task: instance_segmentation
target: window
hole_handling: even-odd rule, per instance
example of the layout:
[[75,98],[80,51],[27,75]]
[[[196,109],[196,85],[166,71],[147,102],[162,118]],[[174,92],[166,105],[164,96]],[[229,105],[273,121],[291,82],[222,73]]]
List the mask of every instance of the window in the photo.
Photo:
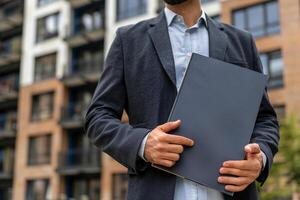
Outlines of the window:
[[37,4],[38,2],[38,7],[40,7],[51,3],[57,0],[38,0]]
[[38,19],[37,22],[37,42],[40,42],[48,39],[53,38],[58,36],[58,30],[59,14],[57,13]]
[[51,159],[51,136],[49,133],[49,135],[30,137],[29,140],[28,162],[29,165],[36,165],[45,164],[49,164]]
[[126,195],[128,186],[128,178],[126,174],[122,173],[118,174],[114,174],[113,177],[113,199],[116,200],[122,200],[126,199]]
[[89,4],[88,6],[80,7],[81,8],[75,10],[74,15],[74,33],[86,32],[87,31],[97,30],[103,28],[104,28],[104,21],[105,23],[104,16],[104,7],[100,6],[99,5],[99,1],[95,3]]
[[15,133],[17,129],[17,112],[15,111],[9,111],[11,112],[1,113],[0,114],[0,134],[2,134]]
[[284,105],[275,105],[274,107],[275,113],[276,111],[278,121],[281,122],[283,121],[286,116],[286,112],[285,107]]
[[51,53],[53,54],[50,54],[42,56],[36,58],[35,63],[35,70],[34,75],[35,81],[38,81],[47,79],[55,77],[56,67],[56,53]]
[[233,24],[237,27],[241,29],[244,29],[252,33],[254,37],[260,37],[273,34],[279,33],[280,31],[279,14],[278,1],[270,1],[265,3],[252,6],[243,9],[237,10],[233,12]]
[[52,92],[48,93],[42,94],[41,95],[37,95],[33,96],[32,103],[32,121],[37,121],[49,119],[52,117],[53,107],[53,99],[54,93]]
[[283,63],[282,54],[280,50],[272,52],[265,53],[261,53],[260,55],[260,58],[262,62],[263,66],[263,70],[265,74],[269,75],[269,88],[273,88],[282,87],[283,85]]
[[21,53],[21,44],[22,40],[20,36],[19,35],[15,35],[15,36],[4,38],[3,37],[0,41],[0,57],[5,57]]
[[148,0],[117,0],[117,21],[118,21],[126,19],[140,15],[145,14],[147,11],[147,4]]
[[103,61],[103,53],[102,48],[103,44],[99,45],[99,42],[95,42],[84,46],[73,49],[73,55],[72,53],[73,58],[72,67],[72,73],[78,73],[82,74],[83,73],[91,73],[99,71],[100,67],[102,67]]
[[33,180],[27,181],[27,185],[26,200],[40,200],[51,199],[51,188],[48,179],[41,179],[39,180]]
[[11,148],[6,147],[6,148],[1,147],[0,150],[0,174],[11,175],[12,175],[14,163],[14,150]]
[[68,199],[80,199],[99,200],[100,198],[100,179],[99,175],[97,176],[94,175],[93,177],[76,177],[71,176],[66,178],[66,190]]

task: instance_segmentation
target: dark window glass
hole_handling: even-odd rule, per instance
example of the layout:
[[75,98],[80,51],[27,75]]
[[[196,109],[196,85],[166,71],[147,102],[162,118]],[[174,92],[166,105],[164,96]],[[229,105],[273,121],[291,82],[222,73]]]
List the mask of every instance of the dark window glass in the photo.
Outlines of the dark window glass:
[[27,181],[27,187],[26,196],[26,200],[42,200],[49,199],[49,198],[51,191],[50,185],[48,179],[42,179],[38,180],[33,180]]
[[278,3],[276,2],[270,2],[272,3],[268,3],[266,7],[266,12],[267,16],[266,17],[267,29],[267,33],[269,34],[278,33],[280,31],[279,22],[279,12]]
[[5,182],[1,184],[0,187],[0,199],[3,200],[12,200],[12,185],[9,183],[5,183]]
[[74,28],[73,32],[76,33],[74,34],[88,31],[96,30],[104,28],[105,21],[104,18],[104,5],[99,4],[99,2],[95,2],[95,3],[82,7],[79,8],[74,11]]
[[269,75],[269,87],[272,88],[282,87],[283,85],[283,68],[284,64],[283,62],[282,55],[281,51],[276,51],[272,52],[266,53],[261,53],[260,56],[263,66],[264,69],[263,70],[265,74]]
[[[1,4],[0,13],[1,19],[3,19],[7,18],[9,20],[10,17],[17,17],[15,18],[19,19],[19,16],[20,18],[23,12],[23,5],[22,1],[18,0],[16,1],[6,1],[9,3],[2,5]],[[19,20],[15,20],[18,21],[20,21]]]
[[140,15],[145,14],[147,10],[147,0],[117,0],[117,21],[123,20],[126,19]]
[[15,111],[10,111],[6,112],[0,113],[0,135],[3,135],[12,134],[16,133],[17,129],[17,112]]
[[83,121],[86,111],[87,108],[90,103],[95,87],[91,85],[88,87],[83,87],[75,88],[70,91],[69,101],[65,111],[64,112],[62,116],[65,118],[62,120],[72,121]]
[[99,200],[100,198],[100,178],[99,176],[89,177],[78,177],[74,176],[76,177],[67,177],[66,180],[66,189],[67,197],[71,199],[80,199]]
[[21,40],[22,40],[20,36],[18,35],[14,35],[16,36],[5,37],[7,38],[2,38],[0,41],[0,57],[5,57],[16,56],[20,54],[21,52]]
[[43,6],[51,3],[57,0],[38,0],[38,4],[39,8],[41,6]]
[[35,63],[35,77],[34,75],[35,81],[38,81],[43,80],[55,77],[56,67],[56,53],[51,53],[53,54],[50,54],[42,56],[36,58]]
[[278,1],[270,1],[268,2],[252,6],[234,11],[232,15],[233,19],[233,24],[237,27],[241,29],[244,29],[252,33],[254,37],[261,37],[267,35],[274,34],[280,32],[279,14]]
[[80,74],[85,73],[97,72],[97,69],[99,72],[99,68],[101,70],[103,62],[103,51],[102,44],[99,44],[99,42],[95,42],[97,43],[92,43],[84,46],[73,49],[73,55],[72,53],[73,59],[72,68],[71,73],[75,74],[80,73]]
[[39,42],[52,38],[57,37],[58,35],[58,30],[59,14],[57,13],[38,19],[37,22],[37,36],[36,41]]
[[19,75],[16,71],[15,73],[11,73],[3,75],[1,75],[0,80],[0,98],[13,96],[17,96],[18,91],[19,87]]
[[28,160],[28,164],[30,165],[49,164],[51,159],[51,135],[46,135],[42,136],[37,136],[29,138],[29,143]]
[[32,103],[32,121],[37,121],[49,119],[52,117],[53,108],[54,104],[53,99],[54,93],[52,92],[48,93],[42,94],[41,95],[37,95],[33,96]]
[[113,177],[113,199],[116,200],[124,200],[126,199],[126,195],[128,187],[128,178],[127,174],[121,173],[119,174],[114,174]]
[[6,147],[1,147],[0,150],[0,174],[6,175],[7,176],[11,176],[13,171],[14,151],[12,148]]
[[263,36],[264,32],[264,17],[263,6],[259,5],[258,6],[254,6],[247,9],[247,16],[249,17],[248,22],[248,31],[250,31],[253,35],[254,37],[258,37]]
[[286,116],[286,110],[284,105],[275,105],[274,107],[275,113],[276,111],[278,121],[281,122],[283,121]]

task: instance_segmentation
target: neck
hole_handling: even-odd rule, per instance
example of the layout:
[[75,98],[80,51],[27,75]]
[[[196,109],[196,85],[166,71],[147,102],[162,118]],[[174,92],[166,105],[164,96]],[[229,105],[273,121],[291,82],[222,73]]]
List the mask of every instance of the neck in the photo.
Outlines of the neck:
[[167,8],[171,10],[175,13],[182,16],[187,27],[190,27],[196,24],[202,13],[200,1],[198,0],[188,0],[180,4],[174,5],[166,4]]

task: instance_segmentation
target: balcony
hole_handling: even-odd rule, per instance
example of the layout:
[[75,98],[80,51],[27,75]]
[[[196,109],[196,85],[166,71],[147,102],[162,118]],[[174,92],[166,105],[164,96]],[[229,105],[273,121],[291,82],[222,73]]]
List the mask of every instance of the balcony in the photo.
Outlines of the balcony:
[[96,174],[100,173],[101,153],[101,152],[94,148],[92,149],[87,149],[80,148],[76,149],[69,149],[65,152],[60,152],[58,158],[59,158],[59,162],[57,172],[64,175],[68,175],[87,174]]
[[81,128],[82,127],[84,122],[84,118],[86,111],[87,105],[84,104],[80,102],[78,103],[71,103],[66,107],[62,108],[61,121],[60,119],[61,126],[67,129]]
[[97,2],[98,3],[104,1],[102,0],[67,0],[70,2],[71,6],[76,8],[77,7],[83,6],[84,5],[89,4],[93,2]]
[[87,60],[75,61],[73,65],[69,68],[73,68],[72,70],[66,71],[64,77],[63,76],[63,81],[65,85],[71,87],[92,83],[94,83],[98,81],[101,75],[102,70],[103,66],[103,61],[102,54],[100,57],[89,60]]
[[0,30],[1,32],[10,30],[14,28],[22,25],[23,15],[23,5],[22,1],[16,0],[18,1],[12,1],[7,3],[2,6],[1,5],[0,16],[0,22],[1,20],[0,26]]
[[21,55],[21,37],[19,36],[8,39],[4,40],[4,38],[0,43],[0,66],[12,64],[17,62],[20,61]]
[[6,113],[0,114],[0,140],[2,141],[6,141],[7,143],[7,139],[14,139],[16,135],[17,131],[17,113],[15,112],[8,112],[10,113]]
[[11,180],[13,177],[14,159],[14,150],[7,148],[5,149],[1,149],[0,152],[0,179],[1,181],[6,180]]
[[83,7],[78,8],[74,10],[74,16],[73,23],[72,27],[67,26],[66,29],[66,33],[65,39],[68,43],[70,47],[74,47],[83,45],[88,43],[95,42],[101,40],[103,40],[105,36],[105,20],[104,15],[105,17],[103,6],[97,1],[93,3]]
[[11,100],[16,100],[18,97],[19,79],[19,75],[17,74],[11,74],[13,75],[9,75],[2,77],[0,77],[0,103],[3,102]]

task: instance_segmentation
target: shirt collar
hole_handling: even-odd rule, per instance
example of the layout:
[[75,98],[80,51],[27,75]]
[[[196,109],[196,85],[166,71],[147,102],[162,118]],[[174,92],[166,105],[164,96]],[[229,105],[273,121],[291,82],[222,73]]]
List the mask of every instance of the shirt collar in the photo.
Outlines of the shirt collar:
[[[177,17],[181,17],[181,18],[183,17],[177,14],[168,8],[166,7],[165,6],[164,10],[168,26],[171,26],[174,21],[174,19]],[[205,23],[206,28],[208,26],[207,21],[206,15],[204,11],[202,9],[202,13],[199,19],[198,20],[198,25],[199,27],[199,23],[201,19],[203,19]]]

